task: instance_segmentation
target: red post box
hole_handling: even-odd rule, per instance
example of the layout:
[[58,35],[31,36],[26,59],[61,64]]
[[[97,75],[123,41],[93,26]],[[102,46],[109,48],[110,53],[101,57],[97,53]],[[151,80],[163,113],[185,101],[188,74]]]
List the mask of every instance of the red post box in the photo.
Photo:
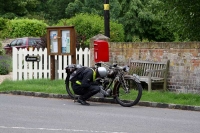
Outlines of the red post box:
[[108,62],[109,60],[109,51],[108,42],[103,40],[95,40],[94,43],[94,58],[95,62]]

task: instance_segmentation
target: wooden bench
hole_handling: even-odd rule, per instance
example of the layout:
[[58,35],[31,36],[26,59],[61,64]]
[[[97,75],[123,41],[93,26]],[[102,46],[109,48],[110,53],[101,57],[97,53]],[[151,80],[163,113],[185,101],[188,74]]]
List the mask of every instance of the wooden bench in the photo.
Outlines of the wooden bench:
[[130,73],[132,74],[136,74],[140,77],[140,81],[148,84],[148,91],[151,91],[152,89],[152,83],[163,83],[163,89],[166,90],[167,88],[167,77],[169,69],[169,60],[165,62],[156,62],[150,61],[134,60],[130,60],[129,63],[130,69]]

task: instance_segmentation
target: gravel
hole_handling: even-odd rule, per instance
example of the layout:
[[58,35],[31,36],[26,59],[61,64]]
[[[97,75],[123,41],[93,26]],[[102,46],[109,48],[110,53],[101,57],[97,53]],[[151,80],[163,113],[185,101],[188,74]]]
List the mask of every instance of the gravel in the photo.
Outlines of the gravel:
[[7,75],[0,75],[0,85],[5,79],[9,79],[12,80],[12,72],[11,72]]

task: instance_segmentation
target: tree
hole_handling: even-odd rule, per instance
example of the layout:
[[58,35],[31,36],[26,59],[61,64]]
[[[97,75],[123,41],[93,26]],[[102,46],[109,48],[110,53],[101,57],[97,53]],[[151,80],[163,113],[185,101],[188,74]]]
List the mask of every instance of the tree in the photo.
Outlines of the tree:
[[123,24],[126,35],[125,41],[136,41],[134,40],[140,41],[172,41],[174,40],[174,36],[172,32],[167,28],[165,24],[167,24],[162,20],[163,14],[163,10],[157,10],[160,5],[160,0],[119,0],[122,9],[119,16],[119,22]]
[[150,12],[149,12],[147,8],[146,9],[144,3],[140,0],[119,0],[122,7],[122,9],[119,18],[119,22],[123,24],[124,26],[125,31],[126,35],[126,41],[132,41],[132,40],[134,36],[138,36],[140,39],[141,41],[143,38],[143,34],[144,34],[146,29],[152,25],[152,23],[154,15]]
[[199,26],[200,18],[200,10],[199,12],[200,4],[200,0],[170,0],[166,1],[164,0],[160,0],[163,1],[165,6],[162,7],[166,9],[166,15],[171,17],[168,17],[171,23],[170,23],[172,26],[177,25],[175,26],[182,40],[186,40],[188,39],[191,41],[199,41],[200,39],[200,24]]
[[28,14],[30,10],[34,9],[39,3],[39,1],[37,0],[22,0],[24,1],[20,0],[7,0],[5,1],[1,1],[0,4],[1,2],[0,14],[2,17],[9,18],[20,17]]
[[[67,16],[67,18],[69,18],[73,16],[75,16],[75,14],[82,13],[96,14],[102,16],[104,15],[104,9],[103,4],[104,6],[104,0],[75,0],[72,2],[70,2],[66,8],[66,12],[65,12]],[[116,20],[117,20],[117,18],[121,10],[121,7],[118,1],[119,0],[110,0],[110,18]]]
[[[98,34],[103,34],[104,32],[103,17],[100,16],[95,14],[86,14],[80,13],[82,14],[76,14],[76,16],[69,19],[63,19],[58,22],[57,26],[67,26],[74,25],[77,33],[77,46],[82,45],[80,46],[87,47],[88,47],[90,42],[90,38]],[[124,33],[123,26],[120,24],[111,21],[110,23],[111,33],[110,41],[123,42],[124,40]]]
[[47,4],[48,8],[46,9],[45,9],[49,16],[48,15],[48,19],[52,20],[53,22],[57,22],[59,20],[67,17],[65,13],[65,10],[69,3],[75,0],[48,0]]
[[75,0],[74,2],[70,2],[67,7],[66,6],[65,13],[67,18],[71,18],[71,17],[75,16],[75,14],[83,12],[82,11],[82,9],[84,5],[83,4],[80,0]]
[[176,31],[168,27],[169,23],[168,19],[165,16],[165,12],[162,7],[164,3],[159,0],[151,0],[147,2],[145,6],[148,10],[148,11],[152,13],[153,15],[152,23],[150,27],[147,27],[146,31],[145,29],[145,33],[146,34],[142,35],[150,41],[164,42],[168,42],[175,41],[177,39],[176,36]]
[[[174,9],[166,4],[170,3],[174,0],[169,0],[166,2],[163,0],[110,0],[110,20],[122,24],[124,28],[125,32],[125,41],[133,41],[137,40],[142,41],[169,41],[180,40],[178,37],[186,38],[190,36],[195,37],[194,34],[198,32],[191,23],[187,23],[182,15],[178,15],[181,13],[173,13]],[[105,0],[42,0],[9,0],[3,1],[1,0],[0,5],[3,8],[0,8],[0,17],[12,19],[16,17],[21,18],[19,17],[28,18],[33,18],[41,20],[45,20],[48,25],[52,25],[56,23],[60,20],[65,18],[69,19],[73,17],[77,14],[82,13],[96,14],[100,16],[104,16],[104,9],[103,5]],[[164,9],[163,7],[167,7],[170,11]],[[185,29],[193,29],[189,32]],[[188,24],[186,27],[183,23]],[[200,18],[196,17],[196,21]],[[185,10],[188,12],[188,9]],[[184,22],[181,21],[184,19]]]

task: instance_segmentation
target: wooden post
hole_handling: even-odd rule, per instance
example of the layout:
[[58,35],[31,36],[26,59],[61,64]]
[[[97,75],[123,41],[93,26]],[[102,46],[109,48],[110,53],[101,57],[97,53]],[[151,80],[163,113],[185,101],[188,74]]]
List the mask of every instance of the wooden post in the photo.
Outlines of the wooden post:
[[51,80],[54,80],[55,78],[55,55],[51,55],[50,57],[51,69]]

